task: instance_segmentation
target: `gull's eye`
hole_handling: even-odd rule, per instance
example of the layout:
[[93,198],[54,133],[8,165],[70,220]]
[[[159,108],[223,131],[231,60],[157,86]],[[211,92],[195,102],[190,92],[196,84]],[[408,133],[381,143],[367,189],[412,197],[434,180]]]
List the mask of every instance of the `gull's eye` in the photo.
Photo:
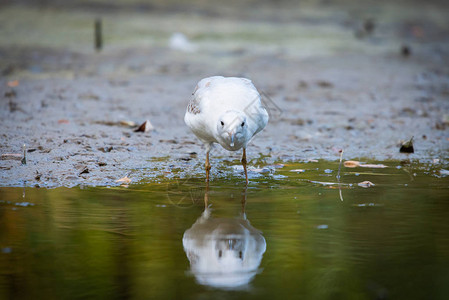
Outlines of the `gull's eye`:
[[224,122],[222,121],[221,120],[221,125],[224,126]]
[[245,124],[245,122],[242,122],[241,124],[242,128]]

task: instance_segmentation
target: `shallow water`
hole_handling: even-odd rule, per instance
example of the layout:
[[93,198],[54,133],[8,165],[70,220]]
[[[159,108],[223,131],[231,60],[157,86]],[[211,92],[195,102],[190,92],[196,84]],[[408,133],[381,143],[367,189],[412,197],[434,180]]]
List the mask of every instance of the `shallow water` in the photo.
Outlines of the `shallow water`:
[[[226,299],[230,298],[273,299],[446,299],[449,294],[449,179],[441,166],[391,162],[383,162],[388,168],[342,168],[340,185],[335,178],[339,164],[325,161],[273,166],[251,172],[250,186],[245,191],[241,174],[236,170],[232,178],[215,178],[207,191],[203,178],[187,178],[133,185],[128,187],[39,189],[33,188],[0,188],[0,299],[54,299],[77,298],[104,299],[123,298],[146,299]],[[370,181],[376,185],[365,189],[356,184],[363,181]]]

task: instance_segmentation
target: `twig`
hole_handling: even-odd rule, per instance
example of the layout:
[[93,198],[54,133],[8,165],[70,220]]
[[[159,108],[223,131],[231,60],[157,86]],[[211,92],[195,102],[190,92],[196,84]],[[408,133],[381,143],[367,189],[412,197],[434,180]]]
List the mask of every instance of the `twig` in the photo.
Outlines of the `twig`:
[[22,165],[26,165],[27,162],[26,157],[26,146],[27,145],[23,144],[23,157],[21,161]]
[[96,18],[94,24],[94,29],[95,43],[95,47],[96,51],[101,51],[102,47],[103,47],[102,28],[102,21],[100,18]]
[[340,178],[341,165],[342,165],[343,152],[344,152],[342,148],[339,152],[340,152],[340,159],[338,171],[337,176],[337,180],[341,179]]
[[342,163],[343,153],[344,152],[342,148],[339,152],[340,152],[340,159],[338,171],[337,175],[337,179],[338,183],[339,191],[340,200],[343,201],[342,190],[341,191],[340,175],[341,167]]

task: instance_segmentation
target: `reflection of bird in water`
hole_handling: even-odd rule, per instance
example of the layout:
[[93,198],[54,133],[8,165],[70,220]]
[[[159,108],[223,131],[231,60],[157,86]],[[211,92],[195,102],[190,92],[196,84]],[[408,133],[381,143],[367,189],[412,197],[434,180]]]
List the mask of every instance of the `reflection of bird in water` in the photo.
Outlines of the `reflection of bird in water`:
[[265,127],[268,121],[268,114],[266,110],[262,105],[259,93],[249,79],[232,77],[214,76],[200,80],[188,105],[184,120],[196,136],[206,144],[206,161],[205,165],[206,173],[206,181],[209,181],[209,173],[211,166],[209,162],[209,153],[213,143],[218,143],[227,150],[232,151],[236,151],[243,148],[242,163],[244,169],[247,185],[248,179],[246,165],[246,151],[247,145],[253,137]]
[[[211,216],[211,212],[208,206],[208,192],[206,189],[205,200],[205,210],[190,229],[186,230],[183,237],[183,246],[190,263],[191,271],[194,275],[200,284],[206,285],[218,288],[230,289],[242,287],[249,283],[256,274],[266,248],[266,242],[260,231],[251,226],[244,213],[240,218],[215,218]],[[246,190],[244,194],[243,209],[246,201]]]

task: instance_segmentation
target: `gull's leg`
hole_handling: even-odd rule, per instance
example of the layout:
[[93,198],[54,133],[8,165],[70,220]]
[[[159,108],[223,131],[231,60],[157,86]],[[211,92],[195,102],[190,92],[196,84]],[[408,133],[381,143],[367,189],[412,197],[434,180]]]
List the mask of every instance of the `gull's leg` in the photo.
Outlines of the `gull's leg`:
[[206,154],[205,171],[206,169],[206,181],[209,182],[209,178],[211,166],[209,160],[209,150]]
[[210,145],[205,146],[207,147],[205,167],[206,173],[206,182],[209,182],[209,178],[211,166],[209,160],[209,154],[211,147]]
[[246,179],[246,185],[248,185],[249,181],[248,183],[247,167],[246,153],[246,149],[244,147],[243,149],[243,153],[242,157],[241,162],[243,166]]
[[208,208],[209,202],[209,182],[206,183],[206,188],[204,196],[204,200],[205,210],[209,209]]
[[241,200],[242,208],[242,215],[245,220],[246,220],[246,215],[245,210],[247,198],[247,186],[245,186],[245,187],[242,194],[242,202]]

